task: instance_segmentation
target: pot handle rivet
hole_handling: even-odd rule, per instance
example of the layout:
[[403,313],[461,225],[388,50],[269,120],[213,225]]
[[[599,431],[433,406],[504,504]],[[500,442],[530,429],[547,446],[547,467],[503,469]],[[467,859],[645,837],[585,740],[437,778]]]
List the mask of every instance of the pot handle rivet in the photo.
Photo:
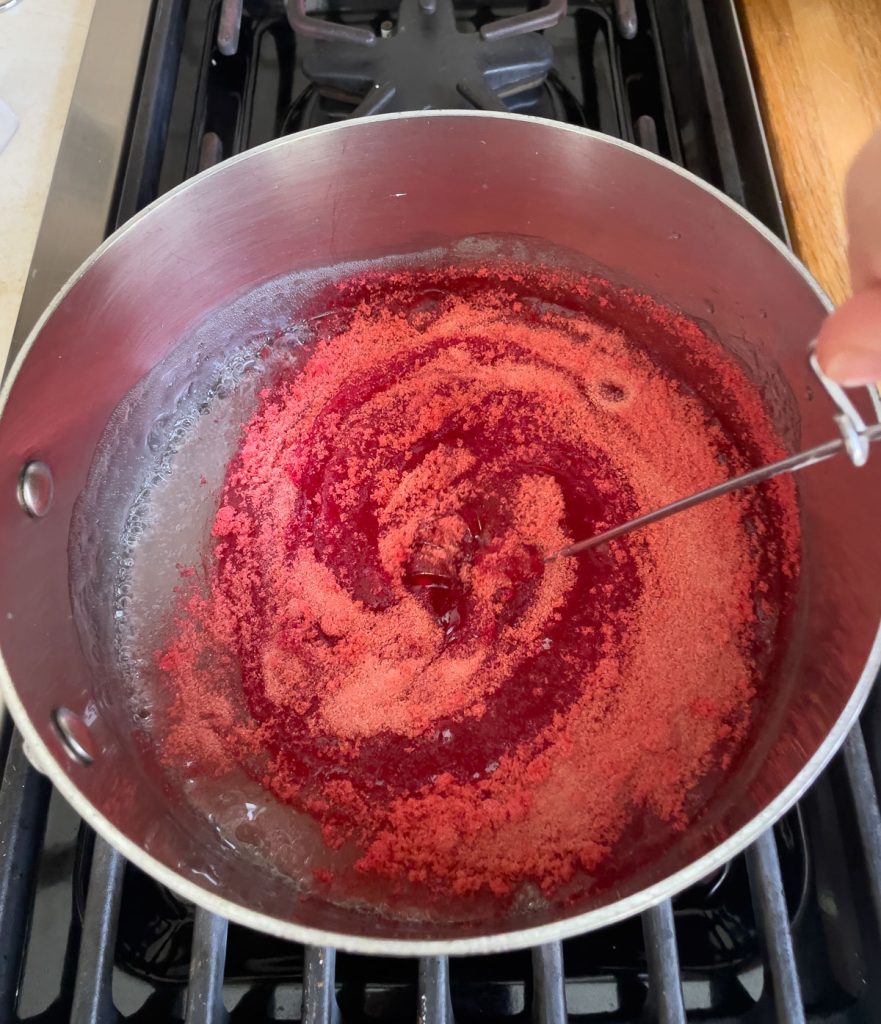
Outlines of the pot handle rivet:
[[81,717],[67,708],[61,707],[53,710],[51,714],[52,723],[65,752],[71,760],[82,765],[91,765],[95,759],[94,744],[86,724]]
[[18,485],[18,500],[23,509],[32,517],[41,518],[47,514],[51,506],[54,496],[54,479],[51,469],[46,463],[39,460],[32,460],[25,464],[20,475]]

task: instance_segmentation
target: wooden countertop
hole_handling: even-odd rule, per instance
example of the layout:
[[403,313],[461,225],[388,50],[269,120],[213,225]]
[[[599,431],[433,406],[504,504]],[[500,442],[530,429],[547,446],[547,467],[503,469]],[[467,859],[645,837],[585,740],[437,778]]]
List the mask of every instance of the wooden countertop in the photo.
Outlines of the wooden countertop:
[[847,168],[863,142],[881,123],[881,0],[740,0],[740,9],[770,144],[796,250],[837,304],[849,294],[842,190]]

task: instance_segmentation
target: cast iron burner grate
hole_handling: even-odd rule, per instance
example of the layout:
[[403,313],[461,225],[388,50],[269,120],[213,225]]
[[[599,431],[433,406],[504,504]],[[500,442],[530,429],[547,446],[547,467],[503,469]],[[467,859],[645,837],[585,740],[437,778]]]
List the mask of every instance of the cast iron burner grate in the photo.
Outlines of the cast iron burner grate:
[[[746,860],[741,855],[672,900],[681,970],[711,974],[749,972],[762,955],[750,895]],[[117,939],[117,965],[145,982],[164,984],[185,983],[189,975],[194,909],[140,871],[129,866],[123,882],[123,900],[129,911],[120,920]],[[229,984],[274,980],[278,982],[302,976],[303,959],[301,947],[230,924],[224,980]],[[646,969],[644,938],[638,917],[565,942],[568,953],[576,963],[590,964],[613,977],[636,977]],[[805,911],[811,877],[810,857],[800,811],[794,811],[777,827],[777,840],[789,919],[797,921]],[[84,825],[75,839],[74,898],[77,912],[82,919],[86,909],[94,836]],[[460,960],[463,975],[473,975],[472,980],[512,981],[506,974],[513,956]],[[398,961],[369,960],[375,981],[384,966]],[[395,965],[385,980],[393,981],[397,970]]]
[[555,0],[533,12],[468,25],[471,31],[460,30],[452,0],[401,0],[395,18],[381,21],[379,36],[370,28],[346,25],[305,15],[303,0],[297,0],[289,14],[292,26],[305,43],[310,37],[313,44],[303,58],[303,72],[315,83],[321,95],[353,103],[352,116],[432,108],[470,107],[491,110],[508,110],[501,97],[515,96],[543,84],[553,64],[552,44],[536,30],[554,26],[565,13],[565,0]]
[[[261,936],[185,904],[132,866],[88,829],[29,762],[7,719],[0,732],[0,1021],[63,1022],[234,1022],[299,1021],[310,1024],[449,1024],[638,1022],[730,1024],[867,1024],[881,1019],[881,920],[881,818],[876,789],[881,768],[881,699],[875,696],[839,756],[792,813],[716,874],[648,913],[604,930],[520,953],[456,959],[403,960],[345,955]],[[282,0],[156,0],[115,201],[106,221],[111,227],[201,168],[280,135],[357,115],[359,106],[392,81],[396,108],[446,105],[454,92],[462,104],[491,105],[486,92],[465,96],[457,84],[479,72],[484,86],[504,108],[594,128],[656,151],[719,186],[785,238],[786,231],[731,0],[571,0],[565,15],[512,0],[406,0],[392,10],[380,0],[317,0],[309,18],[338,28],[295,35]],[[402,42],[401,19],[426,19],[426,4],[474,48],[464,73],[462,50],[454,52],[447,78],[398,49],[393,70],[382,57]],[[521,26],[539,16],[543,33],[518,35],[486,47],[493,25]],[[371,32],[374,43],[353,42],[359,32]]]

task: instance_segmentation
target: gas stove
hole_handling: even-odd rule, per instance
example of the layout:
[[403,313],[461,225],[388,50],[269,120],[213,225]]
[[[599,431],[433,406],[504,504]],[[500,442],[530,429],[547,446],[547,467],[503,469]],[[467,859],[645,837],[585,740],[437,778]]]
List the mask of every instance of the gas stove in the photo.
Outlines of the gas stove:
[[[528,951],[480,957],[411,960],[356,956],[289,943],[249,931],[192,907],[140,872],[89,830],[27,760],[20,738],[5,720],[0,741],[0,1021],[185,1021],[424,1022],[531,1020],[544,1024],[578,1021],[855,1022],[881,1020],[881,981],[872,966],[881,954],[881,817],[876,790],[881,761],[881,701],[873,698],[842,752],[798,806],[749,850],[671,901],[607,929]],[[98,0],[13,346],[17,347],[58,286],[110,230],[191,175],[255,145],[309,128],[371,113],[449,107],[508,110],[592,128],[650,149],[703,177],[749,209],[785,241],[786,228],[733,4],[725,0],[615,0],[527,5],[453,0],[402,0],[387,7],[372,0],[290,0]]]

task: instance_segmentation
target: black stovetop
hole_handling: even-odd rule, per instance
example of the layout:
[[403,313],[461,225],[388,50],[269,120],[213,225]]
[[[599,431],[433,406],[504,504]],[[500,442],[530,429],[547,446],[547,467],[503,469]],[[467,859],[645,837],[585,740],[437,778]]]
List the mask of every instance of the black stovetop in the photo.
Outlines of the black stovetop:
[[[874,703],[847,742],[844,752],[796,808],[752,849],[657,910],[597,932],[527,952],[457,959],[396,960],[311,950],[230,925],[181,901],[106,847],[29,765],[8,723],[3,728],[0,757],[5,768],[0,794],[0,1021],[221,1021],[302,1020],[314,1024],[357,1022],[512,1020],[559,1024],[566,1014],[581,1021],[751,1021],[867,1022],[881,1020],[881,981],[872,969],[881,953],[881,816],[875,791],[881,759],[881,702]],[[203,167],[273,138],[368,111],[454,105],[506,109],[587,126],[652,149],[720,187],[786,239],[786,230],[732,4],[723,0],[628,0],[570,3],[568,13],[541,34],[493,36],[498,19],[527,13],[525,4],[403,0],[401,8],[363,0],[317,3],[310,37],[294,34],[280,0],[156,0],[116,208],[116,224]],[[426,5],[443,26],[442,57],[433,62],[423,27]],[[352,29],[380,37],[372,47],[351,41]]]

